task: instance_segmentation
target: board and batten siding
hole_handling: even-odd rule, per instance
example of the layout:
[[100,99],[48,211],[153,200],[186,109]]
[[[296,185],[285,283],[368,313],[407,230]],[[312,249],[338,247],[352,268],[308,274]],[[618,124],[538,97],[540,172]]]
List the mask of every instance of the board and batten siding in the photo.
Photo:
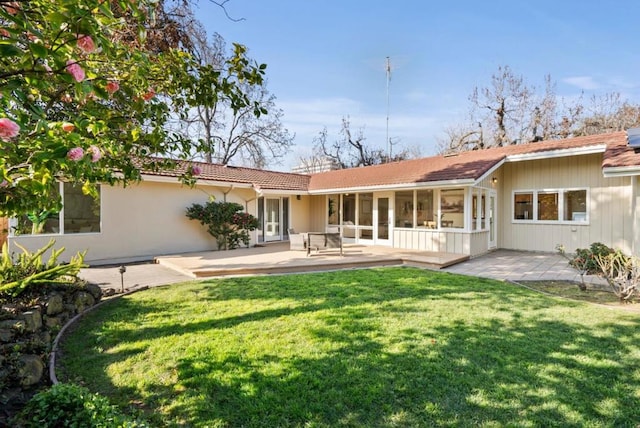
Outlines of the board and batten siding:
[[393,236],[393,247],[400,249],[407,249],[420,251],[443,252],[470,255],[471,257],[487,253],[488,231],[471,232],[462,232],[442,231],[426,229],[406,229],[394,229]]
[[[633,225],[631,177],[604,178],[601,166],[602,154],[586,155],[507,163],[501,169],[502,177],[498,246],[507,249],[553,252],[560,243],[569,252],[574,252],[576,248],[585,248],[598,241],[629,253],[632,251],[634,233]],[[588,214],[589,220],[587,224],[566,224],[514,223],[513,218],[513,192],[520,190],[538,190],[577,189],[586,188],[588,192]]]

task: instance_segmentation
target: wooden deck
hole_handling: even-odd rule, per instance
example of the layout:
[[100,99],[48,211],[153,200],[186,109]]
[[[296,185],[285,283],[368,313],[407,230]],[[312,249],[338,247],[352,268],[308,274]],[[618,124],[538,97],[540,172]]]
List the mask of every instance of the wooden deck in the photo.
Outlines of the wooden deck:
[[317,252],[313,251],[308,258],[306,251],[290,251],[288,243],[278,243],[263,246],[226,251],[215,251],[156,257],[156,262],[195,278],[244,275],[293,273],[386,266],[408,265],[436,269],[441,269],[469,259],[468,255],[405,250],[379,246],[344,245],[342,257],[337,249],[330,249]]

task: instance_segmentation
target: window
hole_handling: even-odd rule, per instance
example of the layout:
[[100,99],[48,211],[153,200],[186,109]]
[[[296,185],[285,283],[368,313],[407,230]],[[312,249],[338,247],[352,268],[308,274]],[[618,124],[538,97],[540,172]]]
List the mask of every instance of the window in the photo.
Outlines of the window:
[[100,190],[98,186],[98,198],[83,194],[81,186],[75,186],[69,183],[60,183],[58,191],[62,198],[62,211],[35,211],[22,218],[18,219],[14,234],[58,234],[97,233],[101,231]]
[[414,227],[413,220],[413,207],[414,191],[399,191],[395,193],[395,227],[411,228]]
[[356,198],[355,194],[345,194],[343,197],[342,222],[342,224],[346,224],[355,225],[355,218]]
[[464,228],[464,189],[449,189],[440,191],[440,206],[441,216],[440,221],[441,227],[448,228]]
[[557,192],[538,192],[538,220],[549,220],[556,221],[559,219],[558,214],[559,211],[558,206],[558,202],[559,198]]
[[373,222],[373,208],[372,210],[373,202],[373,193],[363,193],[358,195],[359,206],[358,225],[363,226],[372,226]]
[[557,222],[561,221],[568,222],[587,222],[587,205],[588,197],[586,189],[573,189],[569,190],[561,189],[553,190],[525,191],[515,191],[513,197],[513,219],[519,222],[524,221]]
[[328,224],[333,225],[339,225],[339,196],[338,195],[334,196],[328,196]]
[[477,189],[472,196],[472,230],[481,230],[486,228],[485,213],[485,207],[486,199],[483,189]]
[[433,204],[434,194],[433,190],[420,190],[416,192],[417,208],[417,225],[422,226],[435,225],[435,217],[433,208]]
[[519,220],[534,220],[533,205],[533,192],[528,192],[526,193],[515,193],[514,198],[514,219]]
[[586,221],[586,213],[587,215],[586,207],[587,199],[586,190],[573,190],[564,192],[564,213],[563,220],[568,221]]

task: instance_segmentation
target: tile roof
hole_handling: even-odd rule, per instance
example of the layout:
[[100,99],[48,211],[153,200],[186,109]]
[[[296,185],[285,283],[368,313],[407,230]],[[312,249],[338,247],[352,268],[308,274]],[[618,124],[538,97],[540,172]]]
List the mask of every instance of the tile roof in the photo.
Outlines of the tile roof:
[[627,145],[627,133],[622,131],[613,133],[548,141],[465,152],[451,156],[435,156],[366,167],[338,170],[308,175],[255,169],[197,162],[178,161],[178,168],[172,171],[150,172],[150,175],[177,177],[191,166],[198,165],[202,171],[198,179],[218,182],[246,184],[266,190],[297,191],[301,192],[373,187],[411,185],[422,183],[450,182],[479,179],[500,162],[512,156],[540,155],[545,156],[562,155],[563,150],[573,150],[601,145],[605,146],[602,168],[621,167],[640,167],[640,154]]
[[151,175],[177,177],[184,173],[189,167],[194,166],[200,167],[202,171],[198,178],[200,180],[207,180],[219,182],[230,183],[248,184],[260,189],[267,190],[282,190],[306,192],[310,178],[308,175],[264,170],[243,167],[227,166],[202,162],[196,162],[178,161],[177,169],[173,170],[148,173]]
[[608,147],[603,156],[602,168],[627,167],[640,167],[640,152],[627,144],[626,132],[620,132],[624,138],[621,137],[608,143]]
[[585,148],[592,146],[607,145],[602,166],[617,166],[640,165],[640,155],[626,146],[626,132],[615,133],[548,141],[465,152],[452,156],[436,156],[367,167],[331,171],[312,175],[309,187],[310,191],[354,188],[423,183],[471,179],[476,181],[502,160],[514,155],[528,155],[554,153],[559,153],[563,150]]

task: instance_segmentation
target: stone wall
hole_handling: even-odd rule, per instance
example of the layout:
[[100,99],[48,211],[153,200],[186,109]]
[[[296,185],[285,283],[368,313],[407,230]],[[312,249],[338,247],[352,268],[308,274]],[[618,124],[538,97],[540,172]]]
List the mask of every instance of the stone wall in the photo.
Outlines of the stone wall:
[[94,284],[79,283],[75,285],[63,287],[49,287],[40,295],[31,294],[9,302],[2,303],[0,309],[0,406],[7,414],[0,414],[0,427],[4,418],[15,407],[21,407],[38,387],[49,384],[48,373],[49,356],[54,338],[63,326],[72,318],[98,302],[102,296],[101,288]]

